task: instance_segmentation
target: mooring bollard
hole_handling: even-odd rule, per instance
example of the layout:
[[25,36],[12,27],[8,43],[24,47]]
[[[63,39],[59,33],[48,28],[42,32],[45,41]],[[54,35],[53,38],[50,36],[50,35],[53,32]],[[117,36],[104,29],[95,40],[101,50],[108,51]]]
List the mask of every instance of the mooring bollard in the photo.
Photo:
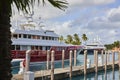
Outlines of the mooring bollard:
[[52,49],[51,56],[51,80],[54,80],[54,55],[55,53]]
[[85,50],[84,53],[84,75],[86,75],[87,71],[86,73],[87,67],[87,50]]
[[24,73],[24,80],[34,80],[34,72],[28,71]]
[[49,64],[50,60],[50,50],[48,50],[47,53],[47,71],[49,68],[50,62]]
[[66,51],[62,50],[62,68],[64,68],[64,60],[65,52]]
[[70,55],[69,59],[70,63],[69,62],[70,66],[70,72],[69,76],[71,79],[72,75],[72,50],[70,50],[70,52],[69,57]]
[[77,58],[77,54],[75,49],[74,51],[74,66],[76,66]]

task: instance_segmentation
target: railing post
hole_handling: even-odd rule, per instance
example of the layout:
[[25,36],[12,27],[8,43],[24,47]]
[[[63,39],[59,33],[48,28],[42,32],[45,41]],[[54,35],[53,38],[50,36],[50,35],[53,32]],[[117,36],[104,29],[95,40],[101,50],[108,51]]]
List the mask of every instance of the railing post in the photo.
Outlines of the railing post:
[[66,51],[62,50],[62,68],[64,68],[64,60],[65,52]]
[[72,52],[71,50],[69,56],[71,57],[69,58],[70,62],[69,65],[70,63],[70,72],[69,76],[71,79],[72,75]]
[[85,50],[84,53],[84,75],[86,75],[87,71],[86,73],[87,67],[87,50]]
[[75,49],[74,52],[74,66],[76,66],[77,54]]
[[54,55],[55,53],[52,49],[51,56],[51,80],[54,80]]

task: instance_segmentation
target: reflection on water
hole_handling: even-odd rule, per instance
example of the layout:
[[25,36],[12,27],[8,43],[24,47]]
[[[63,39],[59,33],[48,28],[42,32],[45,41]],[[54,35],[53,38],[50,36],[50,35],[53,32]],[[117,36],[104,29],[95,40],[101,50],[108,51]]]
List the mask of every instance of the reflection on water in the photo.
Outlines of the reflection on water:
[[95,74],[96,73],[91,73],[84,76],[85,75],[81,75],[79,76],[73,77],[70,79],[69,78],[63,79],[62,80],[120,80],[120,69],[112,69],[114,70],[101,71]]

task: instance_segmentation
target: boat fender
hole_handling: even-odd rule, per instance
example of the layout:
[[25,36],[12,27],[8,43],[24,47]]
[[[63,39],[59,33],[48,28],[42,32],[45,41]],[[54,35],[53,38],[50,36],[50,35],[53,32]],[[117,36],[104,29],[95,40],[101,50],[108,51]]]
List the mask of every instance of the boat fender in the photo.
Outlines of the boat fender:
[[25,66],[26,60],[23,60],[23,66],[25,69]]

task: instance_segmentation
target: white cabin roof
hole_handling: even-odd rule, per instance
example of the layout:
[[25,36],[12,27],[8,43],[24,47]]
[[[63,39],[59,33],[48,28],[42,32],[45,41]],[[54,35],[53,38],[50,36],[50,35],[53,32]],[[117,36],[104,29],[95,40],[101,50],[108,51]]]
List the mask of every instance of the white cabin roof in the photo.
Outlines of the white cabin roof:
[[69,45],[63,42],[61,42],[54,40],[39,40],[33,39],[35,40],[31,39],[12,39],[12,45],[30,45],[43,46],[67,46]]
[[36,35],[47,36],[60,37],[55,33],[53,32],[55,31],[51,31],[45,30],[47,31],[43,30],[20,30],[17,29],[10,31],[14,34],[25,34]]

